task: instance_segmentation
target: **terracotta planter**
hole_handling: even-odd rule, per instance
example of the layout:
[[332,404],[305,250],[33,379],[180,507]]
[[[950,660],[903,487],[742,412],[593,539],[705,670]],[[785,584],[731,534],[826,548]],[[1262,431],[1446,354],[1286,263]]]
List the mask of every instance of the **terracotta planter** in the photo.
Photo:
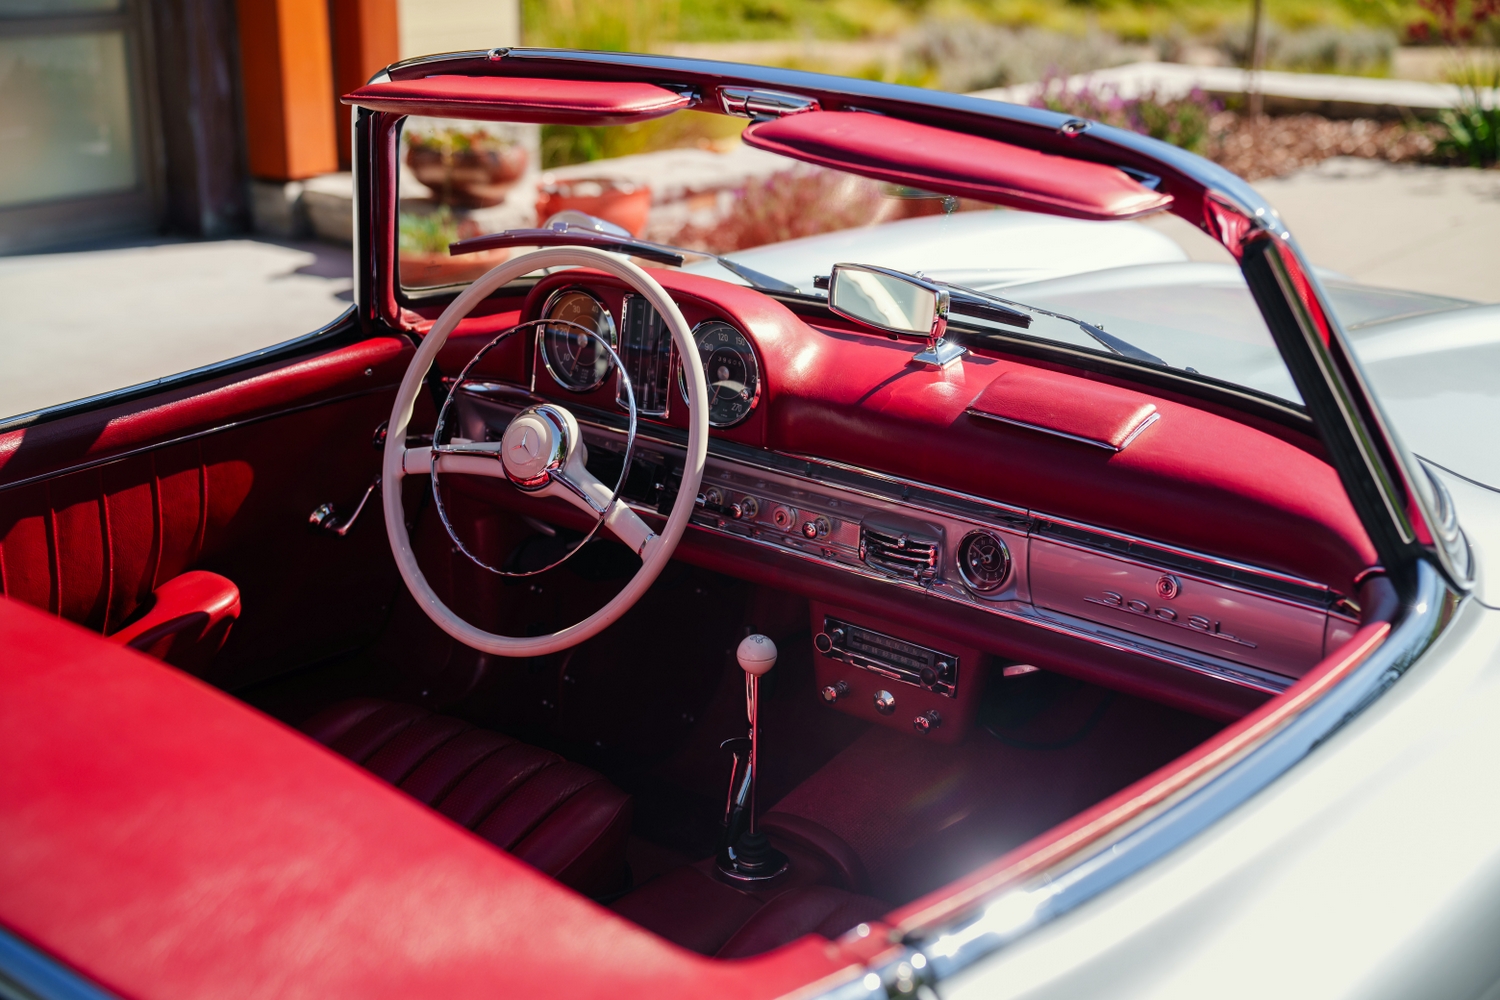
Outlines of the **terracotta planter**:
[[409,289],[471,282],[510,257],[514,252],[511,248],[450,257],[447,253],[415,253],[403,250],[399,258],[400,283]]
[[407,164],[419,181],[432,190],[436,201],[460,207],[488,207],[502,202],[514,183],[525,171],[528,157],[525,149],[517,144],[498,149],[456,151],[446,158],[442,151],[426,146],[412,145],[407,150]]
[[586,179],[552,180],[544,177],[538,191],[537,212],[539,225],[558,212],[572,210],[583,212],[616,224],[638,237],[644,231],[651,209],[651,193],[648,187],[607,179]]

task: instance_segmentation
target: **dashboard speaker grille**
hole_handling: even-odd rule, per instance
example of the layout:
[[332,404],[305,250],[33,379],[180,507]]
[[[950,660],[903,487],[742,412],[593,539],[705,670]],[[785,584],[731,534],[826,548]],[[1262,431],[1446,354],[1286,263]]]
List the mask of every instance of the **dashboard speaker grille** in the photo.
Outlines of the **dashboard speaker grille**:
[[917,580],[929,579],[936,574],[940,539],[926,536],[896,527],[878,526],[867,523],[861,525],[859,551],[861,560],[867,565],[885,572]]

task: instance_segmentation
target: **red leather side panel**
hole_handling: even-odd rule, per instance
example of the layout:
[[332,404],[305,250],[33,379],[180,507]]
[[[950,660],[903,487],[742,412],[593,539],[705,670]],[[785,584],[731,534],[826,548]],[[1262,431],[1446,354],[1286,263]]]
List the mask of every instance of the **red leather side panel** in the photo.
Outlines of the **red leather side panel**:
[[614,125],[649,120],[686,107],[690,101],[679,93],[647,83],[543,79],[517,77],[440,75],[414,80],[382,82],[363,86],[342,98],[343,103],[391,113],[501,121],[587,125]]
[[804,941],[758,959],[721,964],[676,948],[568,891],[323,748],[185,675],[9,600],[0,602],[0,834],[0,924],[121,997],[230,1000],[264,996],[345,998],[652,997],[772,998],[836,971],[843,964],[824,942]]
[[394,582],[377,504],[366,510],[363,523],[342,540],[308,531],[307,516],[319,503],[353,504],[378,469],[379,454],[371,445],[373,431],[388,415],[392,390],[412,352],[401,339],[381,338],[251,372],[228,376],[114,408],[71,416],[0,436],[0,592],[102,633],[114,633],[162,585],[192,568],[211,569],[232,581],[243,593],[245,616],[216,665],[215,681],[229,685],[336,651],[375,622]]
[[789,157],[898,184],[1025,209],[1095,220],[1128,219],[1161,210],[1172,204],[1172,196],[1148,189],[1121,171],[1108,165],[1056,156],[995,140],[884,115],[845,111],[812,111],[752,123],[742,134],[747,145]]

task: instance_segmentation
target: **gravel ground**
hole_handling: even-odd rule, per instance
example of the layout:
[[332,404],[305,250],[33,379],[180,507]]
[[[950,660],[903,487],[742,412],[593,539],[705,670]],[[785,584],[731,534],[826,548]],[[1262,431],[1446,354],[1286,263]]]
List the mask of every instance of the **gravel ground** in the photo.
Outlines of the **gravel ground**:
[[1334,120],[1311,114],[1254,118],[1226,111],[1214,117],[1210,129],[1214,135],[1207,156],[1250,181],[1287,176],[1335,157],[1356,157],[1396,163],[1431,162],[1435,148],[1433,126],[1416,123],[1384,122],[1366,119]]

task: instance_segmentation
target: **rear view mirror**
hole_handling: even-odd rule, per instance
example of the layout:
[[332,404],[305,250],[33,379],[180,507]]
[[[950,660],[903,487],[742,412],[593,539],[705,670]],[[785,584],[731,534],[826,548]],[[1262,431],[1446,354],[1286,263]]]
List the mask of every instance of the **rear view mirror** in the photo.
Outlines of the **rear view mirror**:
[[942,366],[958,358],[963,352],[962,348],[944,342],[950,298],[948,290],[924,279],[897,271],[866,265],[841,263],[833,265],[828,286],[828,304],[834,313],[867,326],[898,335],[921,336],[927,340],[928,348],[916,356],[917,361]]

